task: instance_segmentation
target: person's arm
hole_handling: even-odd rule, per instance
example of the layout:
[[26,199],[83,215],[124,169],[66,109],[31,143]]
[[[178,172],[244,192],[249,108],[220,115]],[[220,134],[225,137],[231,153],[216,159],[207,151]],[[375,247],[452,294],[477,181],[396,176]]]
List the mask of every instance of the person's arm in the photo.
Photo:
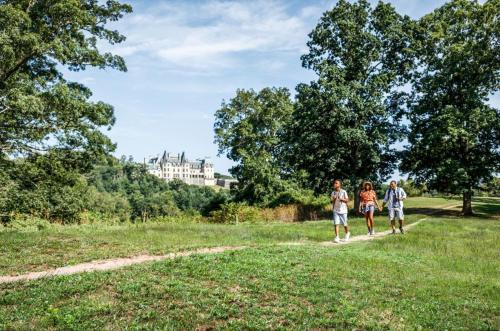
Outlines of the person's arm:
[[401,193],[400,201],[401,200],[405,200],[407,197],[407,195],[405,191],[401,188],[400,187]]
[[348,197],[347,193],[344,194],[345,198],[339,198],[340,201],[345,203],[347,204],[349,200]]
[[374,200],[375,204],[380,212],[381,211],[383,210],[383,207],[379,205],[377,196],[375,193],[375,197]]
[[331,198],[331,202],[334,203],[335,203],[335,196],[333,192],[332,191]]
[[386,205],[388,201],[389,197],[388,198],[389,192],[390,191],[386,190],[384,197],[382,208],[384,208]]

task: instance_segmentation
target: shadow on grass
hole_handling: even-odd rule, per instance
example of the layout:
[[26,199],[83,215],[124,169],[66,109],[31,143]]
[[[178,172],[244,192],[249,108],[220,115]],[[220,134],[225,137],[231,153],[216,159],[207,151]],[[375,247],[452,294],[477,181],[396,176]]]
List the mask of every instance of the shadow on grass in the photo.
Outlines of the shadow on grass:
[[473,206],[473,210],[475,213],[474,217],[489,218],[500,218],[500,204],[479,204],[481,205],[477,205]]
[[473,200],[473,202],[477,202],[491,204],[495,204],[500,205],[500,197],[474,197]]
[[455,209],[429,208],[405,208],[405,214],[408,215],[417,214],[437,216],[444,217],[449,217],[470,218],[468,217],[487,219],[498,219],[500,216],[500,204],[479,204],[473,206],[473,210],[474,214],[470,216],[464,216],[461,212],[461,208]]

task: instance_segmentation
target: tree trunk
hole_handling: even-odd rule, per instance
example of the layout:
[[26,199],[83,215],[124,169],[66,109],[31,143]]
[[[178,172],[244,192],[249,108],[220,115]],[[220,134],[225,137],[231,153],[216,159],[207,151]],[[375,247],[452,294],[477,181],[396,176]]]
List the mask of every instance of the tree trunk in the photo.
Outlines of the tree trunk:
[[359,213],[360,199],[359,195],[361,190],[357,189],[354,191],[354,213],[357,214]]
[[469,189],[469,190],[463,192],[463,199],[462,214],[465,215],[473,215],[472,206],[472,190]]
[[359,214],[360,198],[360,192],[361,192],[363,188],[362,185],[363,181],[355,180],[353,181],[357,183],[356,184],[354,192],[354,212],[355,214]]

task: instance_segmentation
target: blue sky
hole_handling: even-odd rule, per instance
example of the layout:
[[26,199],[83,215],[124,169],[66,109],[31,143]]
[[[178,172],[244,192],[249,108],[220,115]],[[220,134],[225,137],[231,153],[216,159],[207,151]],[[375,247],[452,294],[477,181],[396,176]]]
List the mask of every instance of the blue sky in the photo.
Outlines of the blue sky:
[[[307,35],[314,27],[323,12],[333,7],[336,1],[296,1],[284,0],[222,1],[218,0],[168,1],[151,0],[147,1],[127,1],[134,7],[134,13],[126,16],[123,20],[111,25],[128,37],[124,43],[112,46],[103,44],[101,49],[121,55],[125,58],[129,71],[125,73],[109,70],[91,70],[67,74],[68,78],[85,84],[93,90],[95,100],[102,100],[115,106],[116,125],[107,133],[118,145],[116,155],[131,155],[137,160],[166,151],[175,152],[185,151],[190,159],[210,156],[215,164],[216,171],[226,173],[233,163],[224,157],[217,157],[217,147],[213,142],[213,115],[223,100],[231,98],[237,88],[251,88],[258,90],[266,86],[285,86],[293,92],[298,82],[307,82],[315,78],[313,73],[301,67],[300,56],[306,52]],[[417,18],[441,5],[445,1],[427,0],[401,0],[392,2],[399,12]]]

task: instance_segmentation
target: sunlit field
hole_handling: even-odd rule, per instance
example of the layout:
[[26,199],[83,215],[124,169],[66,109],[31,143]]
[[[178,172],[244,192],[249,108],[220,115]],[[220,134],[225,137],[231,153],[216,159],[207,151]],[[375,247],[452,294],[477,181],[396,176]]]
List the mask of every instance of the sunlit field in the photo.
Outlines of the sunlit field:
[[[333,329],[499,329],[500,287],[498,253],[500,249],[499,200],[491,199],[477,202],[474,207],[482,213],[475,217],[464,219],[453,209],[438,211],[405,235],[387,236],[376,240],[337,247],[316,245],[318,241],[332,240],[330,221],[309,222],[294,224],[250,224],[228,225],[193,224],[159,224],[103,228],[81,227],[58,227],[35,232],[2,232],[2,274],[20,273],[100,258],[145,253],[155,254],[197,247],[245,244],[251,247],[240,251],[209,255],[200,255],[159,262],[142,264],[110,272],[98,272],[0,285],[0,329],[122,329],[127,327],[145,329],[204,329],[217,328],[240,329]],[[352,218],[352,235],[364,234],[365,230],[361,218]],[[409,201],[408,206],[423,208],[435,205],[434,200],[420,199]],[[387,228],[386,216],[379,216],[376,221],[379,228]],[[294,241],[305,242],[299,246],[274,244]],[[411,222],[426,216],[411,215]]]

